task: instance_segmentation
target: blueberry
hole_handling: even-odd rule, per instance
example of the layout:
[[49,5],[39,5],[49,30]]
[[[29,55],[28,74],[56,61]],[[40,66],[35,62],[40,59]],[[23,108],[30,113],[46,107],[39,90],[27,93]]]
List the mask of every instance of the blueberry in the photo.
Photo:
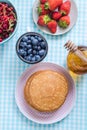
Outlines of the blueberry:
[[33,53],[34,55],[38,53],[37,52],[36,50],[33,50]]
[[29,36],[28,34],[28,40],[32,39],[31,38],[30,34]]
[[32,57],[30,55],[28,58],[28,61],[32,61]]
[[27,59],[29,61],[33,60],[32,59],[32,57],[28,56]]
[[37,50],[38,48],[38,46],[33,46],[33,49]]
[[42,40],[42,38],[38,37],[38,41],[41,42]]
[[31,49],[32,47],[32,45],[30,44],[26,46],[28,48],[26,49]]
[[23,56],[23,57],[27,55],[27,52],[22,49],[20,49],[18,53],[22,56]]
[[34,63],[35,59],[35,55],[34,57],[32,57],[31,61],[33,61]]
[[45,50],[43,49],[39,51],[39,55],[42,56],[45,54]]
[[34,36],[31,36],[31,40],[35,39]]
[[27,36],[23,36],[22,40],[23,42],[27,42],[28,41],[28,37]]
[[41,44],[41,42],[38,42],[38,46],[42,45]]
[[26,51],[27,51],[27,47],[24,47],[23,50]]
[[24,59],[28,61],[31,61],[32,57],[28,56],[25,56]]
[[37,50],[40,51],[41,50],[41,46],[38,46]]
[[31,57],[33,57],[33,54],[28,55]]
[[23,42],[20,42],[19,47],[24,47],[24,46]]
[[39,55],[35,55],[36,62],[37,61],[39,61],[41,59]]
[[27,60],[27,56],[24,56],[24,59]]
[[36,39],[38,39],[38,36],[35,36]]
[[38,40],[34,38],[32,41],[33,46],[34,45],[37,45],[38,44]]
[[30,54],[32,53],[32,49],[29,49],[27,53]]
[[31,44],[31,40],[29,40],[28,39],[27,44]]
[[41,46],[42,48],[46,48],[46,43],[45,42],[41,42]]
[[27,43],[25,42],[20,42],[19,46],[23,48],[26,47]]

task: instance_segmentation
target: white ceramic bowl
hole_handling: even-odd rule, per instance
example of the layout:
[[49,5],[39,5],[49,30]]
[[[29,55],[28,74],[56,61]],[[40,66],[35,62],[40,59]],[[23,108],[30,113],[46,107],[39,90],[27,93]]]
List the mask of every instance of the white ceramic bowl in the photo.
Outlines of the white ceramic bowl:
[[42,27],[37,24],[38,18],[37,7],[38,7],[40,2],[38,1],[40,0],[35,0],[33,7],[33,18],[34,22],[38,28],[42,31],[47,34],[54,35],[60,35],[64,34],[70,30],[72,29],[72,28],[75,24],[77,20],[78,14],[76,3],[75,4],[74,0],[71,0],[71,7],[70,14],[69,14],[71,21],[70,19],[71,22],[69,26],[65,29],[63,29],[58,26],[57,29],[56,33],[54,34],[50,32],[47,28],[48,27]]

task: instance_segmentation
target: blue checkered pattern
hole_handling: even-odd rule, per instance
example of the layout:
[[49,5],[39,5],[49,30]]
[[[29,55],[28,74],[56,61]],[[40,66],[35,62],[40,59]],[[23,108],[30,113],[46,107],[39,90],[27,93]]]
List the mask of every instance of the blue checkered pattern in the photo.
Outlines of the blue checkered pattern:
[[16,104],[15,101],[15,89],[17,80],[24,70],[31,66],[24,63],[18,58],[16,54],[15,47],[16,42],[20,35],[26,32],[28,27],[30,27],[30,30],[33,31],[41,33],[47,39],[49,46],[49,51],[47,57],[43,60],[46,61],[56,63],[61,65],[66,68],[66,60],[67,52],[64,48],[63,46],[67,40],[71,39],[73,41],[78,45],[80,44],[85,45],[87,45],[87,1],[81,0],[75,0],[78,8],[78,20],[76,24],[73,29],[69,32],[61,36],[52,36],[44,34],[44,33],[37,29],[36,25],[33,23],[32,16],[32,8],[34,0],[11,0],[11,1],[14,5],[16,7],[19,18],[18,23],[18,29],[14,37],[5,44],[1,46],[0,47],[0,124],[1,130],[72,130],[87,130],[87,75],[82,76],[81,78],[77,80],[76,85],[77,94],[76,103],[71,113],[65,119],[60,122],[54,124],[48,125],[43,125],[37,124],[31,121],[30,121],[22,115],[18,109]]

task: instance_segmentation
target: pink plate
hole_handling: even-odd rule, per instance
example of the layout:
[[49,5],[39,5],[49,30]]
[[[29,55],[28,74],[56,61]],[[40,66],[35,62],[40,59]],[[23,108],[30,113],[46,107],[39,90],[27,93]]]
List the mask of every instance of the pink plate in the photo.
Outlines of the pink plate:
[[[39,63],[35,65],[34,65],[30,68],[29,68],[22,74],[17,83],[16,91],[15,92],[15,96],[16,102],[20,111],[22,112],[24,116],[28,118],[28,119],[41,124],[49,124],[57,122],[61,120],[67,116],[69,114],[73,107],[75,102],[76,94],[75,89],[75,85],[73,80],[67,71],[62,67],[58,65],[51,63]],[[53,112],[45,113],[47,112],[40,112],[36,110],[35,110],[27,104],[27,103],[24,98],[24,87],[26,82],[29,77],[30,76],[34,73],[40,70],[45,70],[47,69],[53,70],[55,71],[62,74],[67,78],[69,86],[69,92],[65,101],[63,105],[57,110]]]

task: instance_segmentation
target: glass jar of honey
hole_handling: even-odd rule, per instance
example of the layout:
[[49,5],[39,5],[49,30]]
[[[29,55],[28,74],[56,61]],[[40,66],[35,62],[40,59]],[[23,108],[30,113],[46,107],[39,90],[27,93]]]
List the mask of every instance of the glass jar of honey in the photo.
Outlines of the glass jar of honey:
[[[79,75],[86,74],[87,72],[87,61],[86,63],[83,59],[82,61],[82,58],[81,58],[73,52],[69,52],[67,58],[67,65],[71,75],[73,74],[75,77],[75,75]],[[87,46],[78,46],[78,48],[83,54],[86,59],[87,57]]]

